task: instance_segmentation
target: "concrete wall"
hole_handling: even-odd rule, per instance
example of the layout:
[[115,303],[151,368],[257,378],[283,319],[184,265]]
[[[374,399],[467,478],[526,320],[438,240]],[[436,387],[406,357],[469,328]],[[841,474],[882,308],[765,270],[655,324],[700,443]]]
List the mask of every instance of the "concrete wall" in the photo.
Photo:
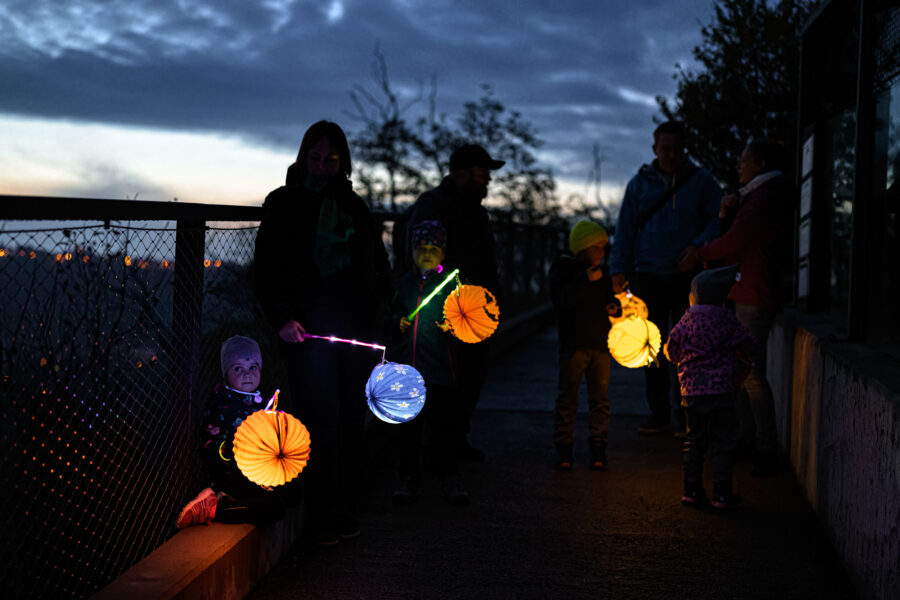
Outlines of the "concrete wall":
[[828,326],[807,316],[789,312],[780,316],[769,341],[768,372],[775,399],[781,449],[789,460],[807,499],[821,520],[863,597],[882,600],[900,598],[900,367],[895,360],[866,346],[839,341]]
[[298,539],[301,529],[302,506],[289,508],[286,518],[270,526],[258,527],[249,524],[233,525],[219,523],[185,528],[160,547],[92,597],[93,600],[239,600],[248,594],[255,583],[265,576]]

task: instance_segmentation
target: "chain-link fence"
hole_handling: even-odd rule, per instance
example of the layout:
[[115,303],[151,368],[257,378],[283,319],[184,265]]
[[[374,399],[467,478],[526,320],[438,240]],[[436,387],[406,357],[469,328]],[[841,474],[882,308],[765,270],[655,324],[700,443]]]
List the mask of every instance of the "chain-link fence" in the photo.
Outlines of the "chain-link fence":
[[[0,395],[0,486],[0,534],[4,539],[0,564],[4,598],[83,598],[91,594],[154,550],[175,533],[174,520],[179,510],[201,487],[194,426],[212,385],[221,380],[218,351],[223,340],[238,333],[256,338],[263,349],[263,391],[281,387],[283,374],[274,344],[276,336],[266,324],[250,283],[257,222],[242,222],[235,221],[210,222],[193,220],[28,222],[7,220],[0,231]],[[547,299],[543,284],[546,270],[566,232],[558,228],[500,225],[497,239],[509,247],[501,258],[507,317]],[[390,252],[391,216],[379,215]]]

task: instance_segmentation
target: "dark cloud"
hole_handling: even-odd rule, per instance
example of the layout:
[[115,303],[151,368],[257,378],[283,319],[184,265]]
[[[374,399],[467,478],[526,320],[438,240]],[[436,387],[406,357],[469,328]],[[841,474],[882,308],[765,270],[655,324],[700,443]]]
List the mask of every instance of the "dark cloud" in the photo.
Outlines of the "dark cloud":
[[67,0],[7,0],[0,9],[0,113],[157,127],[163,129],[224,132],[293,152],[306,125],[322,117],[357,126],[345,113],[353,108],[347,93],[355,83],[374,88],[370,75],[375,45],[385,55],[394,87],[412,96],[436,75],[439,111],[452,114],[482,94],[481,84],[491,84],[498,99],[533,123],[547,143],[544,150],[558,175],[579,179],[588,175],[592,145],[598,143],[607,158],[604,177],[624,181],[649,155],[651,120],[659,111],[645,99],[674,92],[674,63],[691,61],[691,48],[700,41],[699,28],[712,17],[712,0],[618,2],[593,0],[573,1],[394,0],[385,2],[358,0],[310,2],[289,0]]

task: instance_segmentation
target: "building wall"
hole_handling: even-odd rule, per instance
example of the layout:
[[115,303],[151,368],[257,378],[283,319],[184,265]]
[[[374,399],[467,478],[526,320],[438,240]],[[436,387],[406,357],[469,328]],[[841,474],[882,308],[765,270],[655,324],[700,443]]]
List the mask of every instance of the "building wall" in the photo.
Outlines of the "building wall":
[[837,340],[827,326],[807,315],[789,312],[780,316],[769,341],[768,371],[775,398],[781,448],[787,457],[808,501],[819,516],[864,598],[900,599],[900,368],[867,346]]

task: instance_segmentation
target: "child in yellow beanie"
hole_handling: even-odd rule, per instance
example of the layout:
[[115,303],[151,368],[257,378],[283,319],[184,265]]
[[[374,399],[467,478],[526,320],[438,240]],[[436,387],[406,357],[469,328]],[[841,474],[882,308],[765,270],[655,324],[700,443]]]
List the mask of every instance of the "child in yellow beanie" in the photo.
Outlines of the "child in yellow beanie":
[[550,268],[550,288],[552,300],[558,316],[560,367],[558,390],[554,413],[555,428],[553,438],[557,453],[557,469],[568,470],[573,466],[574,429],[581,380],[586,375],[588,392],[590,464],[592,470],[604,470],[608,469],[607,450],[610,409],[608,390],[610,367],[610,356],[607,340],[611,324],[608,317],[618,311],[618,302],[614,297],[610,278],[603,270],[608,236],[602,225],[583,219],[572,228],[569,238],[569,253],[563,253]]

